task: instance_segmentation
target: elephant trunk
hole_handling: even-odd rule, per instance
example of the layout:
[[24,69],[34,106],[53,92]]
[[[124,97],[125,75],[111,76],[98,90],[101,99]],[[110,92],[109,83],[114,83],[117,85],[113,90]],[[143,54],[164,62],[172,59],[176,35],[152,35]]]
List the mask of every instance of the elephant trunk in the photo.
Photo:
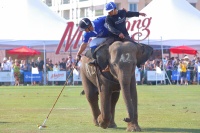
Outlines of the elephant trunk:
[[118,78],[120,85],[124,101],[125,102],[128,113],[128,117],[130,118],[124,118],[124,121],[127,122],[131,122],[133,120],[134,116],[134,109],[132,104],[132,100],[130,92],[132,91],[130,91],[131,77],[130,79],[131,75],[131,72],[129,71],[123,72],[125,71],[121,72],[120,72],[118,76]]

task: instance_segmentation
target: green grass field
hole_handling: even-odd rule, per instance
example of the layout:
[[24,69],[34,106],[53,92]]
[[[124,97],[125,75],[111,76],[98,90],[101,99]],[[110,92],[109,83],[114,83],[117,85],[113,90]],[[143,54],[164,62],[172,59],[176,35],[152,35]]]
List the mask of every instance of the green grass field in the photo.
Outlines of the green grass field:
[[[62,88],[62,86],[26,86],[16,87],[14,86],[10,87],[0,86],[0,132],[3,133],[11,132],[16,133],[33,132],[46,132],[51,133],[55,132],[62,133],[70,133],[77,132],[75,133],[102,132],[126,132],[126,124],[122,119],[127,116],[126,108],[121,95],[116,107],[115,121],[118,127],[114,129],[104,129],[94,126],[92,120],[92,116],[89,104],[84,96],[79,96],[83,86],[66,86],[63,92],[49,118],[46,124],[49,127],[39,130],[36,125],[42,124],[45,119]],[[192,132],[200,133],[200,86],[178,86],[174,85],[172,86],[137,86],[138,94],[138,100],[139,124],[143,132],[165,132],[182,132],[184,133],[189,132],[194,133]]]

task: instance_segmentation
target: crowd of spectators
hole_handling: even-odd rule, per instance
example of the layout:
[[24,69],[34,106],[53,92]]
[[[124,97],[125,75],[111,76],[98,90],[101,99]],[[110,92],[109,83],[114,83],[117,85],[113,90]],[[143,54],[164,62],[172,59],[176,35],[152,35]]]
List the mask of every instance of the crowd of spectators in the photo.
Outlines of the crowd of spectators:
[[[185,85],[192,84],[196,84],[197,80],[197,75],[198,77],[197,70],[198,72],[198,67],[200,67],[200,58],[195,55],[193,59],[191,60],[190,61],[187,55],[185,55],[183,59],[181,59],[178,57],[173,57],[169,58],[167,55],[163,60],[156,58],[155,60],[149,61],[149,60],[145,62],[146,63],[139,68],[141,76],[141,82],[137,82],[137,84],[141,85],[146,84],[150,85],[156,83],[154,82],[147,81],[147,71],[156,71],[156,67],[159,67],[162,71],[164,67],[164,69],[166,72],[168,77],[172,84],[177,84],[177,80],[172,80],[172,71],[177,71],[180,77],[180,83],[178,80],[178,84],[182,85],[185,84]],[[186,75],[187,71],[190,71],[190,79],[188,82]],[[164,81],[160,81],[159,84],[164,84]],[[166,83],[169,84],[168,78],[167,80],[166,78]]]
[[[0,71],[9,72],[13,72],[15,81],[14,83],[6,82],[2,83],[5,85],[15,85],[15,86],[31,84],[34,85],[39,84],[39,85],[43,84],[42,81],[38,82],[35,81],[31,82],[25,82],[24,79],[24,72],[30,72],[32,68],[38,68],[38,71],[42,71],[44,75],[44,65],[45,65],[43,60],[39,56],[36,61],[33,59],[32,58],[31,62],[28,60],[17,60],[19,59],[12,60],[11,55],[8,60],[5,56],[3,59],[3,61],[4,62],[0,63]],[[46,80],[48,85],[52,85],[53,84],[58,85],[62,85],[66,82],[64,81],[55,81],[57,82],[48,81],[48,71],[66,71],[66,72],[67,79],[72,69],[72,67],[74,64],[74,60],[73,60],[71,55],[70,55],[66,58],[62,58],[62,60],[57,62],[54,64],[53,64],[51,59],[46,59]],[[72,85],[73,80],[72,75],[71,75],[68,81],[68,85]],[[44,77],[43,75],[43,79],[44,81]],[[2,85],[1,81],[0,84],[1,85]],[[77,81],[76,83],[78,84]]]
[[[145,84],[150,85],[155,84],[155,82],[149,81],[147,81],[147,71],[155,71],[157,66],[158,67],[163,71],[163,67],[166,72],[168,77],[172,84],[177,84],[177,82],[182,85],[185,84],[185,85],[192,84],[196,84],[197,80],[197,75],[198,67],[200,67],[200,58],[195,55],[193,59],[189,60],[188,56],[186,54],[182,60],[178,57],[173,57],[169,58],[167,55],[163,60],[158,58],[157,58],[151,61],[147,60],[143,66],[142,64],[140,68],[137,69],[140,71],[140,81],[137,82],[138,85],[142,85]],[[31,84],[33,85],[40,84],[38,85],[43,84],[42,81],[38,82],[35,81],[31,82],[25,82],[24,79],[24,72],[29,72],[33,68],[38,68],[38,71],[42,71],[44,74],[44,61],[40,59],[42,57],[38,57],[36,61],[32,58],[31,62],[28,60],[20,60],[16,59],[14,60],[10,57],[7,59],[5,56],[2,63],[0,63],[0,71],[9,71],[13,72],[15,80],[15,82],[14,83],[6,82],[2,83],[5,85],[17,85],[15,86]],[[62,60],[57,62],[56,61],[54,65],[51,59],[46,59],[46,73],[47,71],[46,78],[47,84],[50,85],[54,84],[57,85],[62,85],[66,82],[64,81],[48,81],[48,71],[66,71],[66,77],[67,79],[70,74],[71,70],[75,63],[74,59],[73,61],[71,54],[66,58],[62,58]],[[172,80],[172,71],[176,71],[180,72],[179,75],[181,78],[180,82],[176,80]],[[72,85],[73,79],[71,74],[68,81],[68,85]],[[187,70],[188,71],[190,71],[190,80],[188,81],[186,77]],[[164,84],[164,81],[159,81],[159,84]],[[80,66],[76,66],[76,68],[78,71]],[[166,80],[166,83],[169,84],[169,80]],[[76,82],[74,83],[78,84],[80,83]],[[44,79],[45,75],[44,77],[43,75],[43,81]],[[2,84],[1,81],[0,84]]]

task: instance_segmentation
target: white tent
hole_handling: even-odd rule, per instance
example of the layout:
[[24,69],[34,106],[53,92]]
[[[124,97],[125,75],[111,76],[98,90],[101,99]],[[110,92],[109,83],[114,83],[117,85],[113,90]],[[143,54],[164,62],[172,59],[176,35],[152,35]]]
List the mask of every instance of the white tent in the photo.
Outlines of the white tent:
[[[195,8],[188,2],[185,0],[154,0],[142,10],[139,12],[143,12],[147,14],[147,18],[152,17],[151,23],[149,27],[150,31],[150,37],[145,40],[141,42],[143,43],[153,45],[161,45],[161,38],[162,40],[162,44],[165,45],[171,46],[190,45],[200,45],[200,12]],[[132,18],[128,20],[132,22],[137,19],[136,18]],[[128,33],[131,35],[136,32],[138,31],[137,30]],[[145,34],[145,31],[139,30],[144,34]],[[145,18],[139,17],[139,19],[143,19]]]
[[59,42],[64,32],[67,25],[67,23],[65,19],[59,16],[50,9],[40,0],[1,0],[0,3],[0,14],[1,18],[0,23],[0,45],[9,46],[7,45],[13,46],[11,45],[26,46],[33,46],[42,45],[46,45],[59,44]]

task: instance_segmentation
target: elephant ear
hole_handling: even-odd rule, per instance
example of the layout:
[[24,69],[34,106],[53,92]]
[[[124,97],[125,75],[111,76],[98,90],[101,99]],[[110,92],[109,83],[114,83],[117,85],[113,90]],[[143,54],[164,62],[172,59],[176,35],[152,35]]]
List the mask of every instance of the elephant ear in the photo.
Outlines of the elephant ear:
[[150,57],[153,53],[153,48],[151,46],[143,44],[139,44],[138,46],[137,59],[137,67],[140,67],[140,65],[146,62]]

